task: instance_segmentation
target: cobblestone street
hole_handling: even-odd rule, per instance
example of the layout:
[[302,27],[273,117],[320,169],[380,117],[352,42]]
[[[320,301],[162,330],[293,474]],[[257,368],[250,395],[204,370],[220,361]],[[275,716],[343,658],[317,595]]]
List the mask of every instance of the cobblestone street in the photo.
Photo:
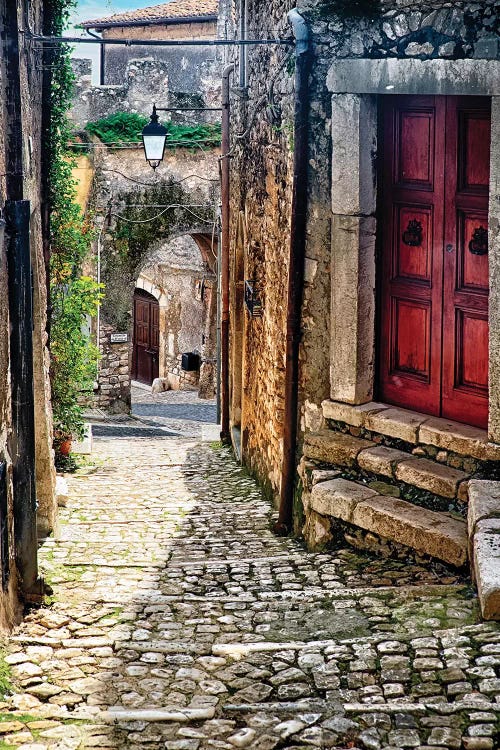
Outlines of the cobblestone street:
[[[278,538],[271,533],[272,510],[255,483],[233,459],[229,450],[209,441],[201,423],[191,422],[199,436],[97,437],[90,465],[71,477],[69,503],[61,512],[59,533],[41,547],[41,566],[55,593],[51,604],[31,612],[10,638],[6,648],[13,693],[2,702],[0,749],[14,745],[26,750],[93,748],[166,748],[172,750],[304,748],[408,748],[488,750],[499,747],[500,675],[500,627],[479,622],[471,583],[446,567],[372,558],[345,547],[319,554],[307,553],[299,541]],[[164,404],[181,404],[181,396],[164,395]]]

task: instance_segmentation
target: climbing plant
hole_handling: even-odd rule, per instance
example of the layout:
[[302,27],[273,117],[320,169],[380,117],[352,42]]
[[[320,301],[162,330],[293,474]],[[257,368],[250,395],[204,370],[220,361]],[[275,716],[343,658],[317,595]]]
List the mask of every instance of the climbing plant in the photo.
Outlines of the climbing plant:
[[[51,256],[50,265],[51,324],[50,329],[51,378],[55,444],[68,435],[82,436],[83,424],[81,402],[83,393],[91,389],[95,374],[98,355],[97,349],[91,342],[85,326],[87,317],[95,315],[101,292],[99,285],[83,272],[84,261],[89,257],[92,243],[95,236],[92,220],[84,215],[76,200],[76,184],[72,175],[75,164],[67,146],[71,130],[67,115],[70,106],[74,80],[70,62],[70,48],[66,45],[59,45],[52,58],[51,115],[49,143],[50,161],[50,206],[51,210],[50,233]],[[53,0],[52,33],[60,36],[67,23],[70,11],[75,5],[74,0]]]

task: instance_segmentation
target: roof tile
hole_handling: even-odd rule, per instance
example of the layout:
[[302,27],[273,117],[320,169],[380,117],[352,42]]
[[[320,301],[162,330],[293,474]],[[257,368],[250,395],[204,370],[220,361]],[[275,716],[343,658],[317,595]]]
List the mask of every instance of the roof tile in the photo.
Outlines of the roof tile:
[[123,24],[139,23],[142,21],[146,24],[150,22],[158,22],[191,17],[216,16],[218,12],[218,0],[172,0],[170,2],[100,18],[83,22],[82,26],[86,28],[92,28],[105,25],[116,26]]

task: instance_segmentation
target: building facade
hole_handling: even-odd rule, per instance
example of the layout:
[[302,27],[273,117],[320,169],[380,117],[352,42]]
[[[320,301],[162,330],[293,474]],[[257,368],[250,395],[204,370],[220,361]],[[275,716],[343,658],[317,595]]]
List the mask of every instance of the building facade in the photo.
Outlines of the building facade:
[[[213,398],[216,386],[216,267],[218,234],[216,228],[219,199],[218,158],[220,153],[218,129],[212,122],[221,116],[219,112],[180,112],[181,123],[175,121],[175,113],[162,114],[162,120],[181,125],[181,137],[167,147],[161,166],[154,173],[144,156],[142,143],[135,141],[109,145],[95,137],[91,141],[83,128],[110,115],[141,115],[147,118],[159,91],[168,93],[171,68],[166,60],[140,59],[128,61],[123,84],[114,86],[91,86],[89,61],[74,61],[76,84],[71,115],[82,151],[75,174],[78,183],[82,208],[95,210],[100,229],[93,266],[90,270],[106,284],[98,322],[100,355],[93,402],[101,408],[117,412],[129,410],[132,380],[149,386],[159,377],[164,388],[197,388],[201,397]],[[182,139],[182,133],[189,133],[199,125],[205,126],[210,140],[192,143]],[[182,354],[195,353],[195,367],[191,371],[182,369]],[[220,78],[206,79],[212,88],[220,84]]]
[[[500,457],[498,316],[500,79],[497,8],[493,2],[448,4],[437,2],[416,5],[405,2],[304,2],[286,19],[292,3],[261,4],[248,0],[244,6],[247,37],[279,39],[281,44],[253,47],[236,61],[231,108],[232,149],[231,172],[231,423],[244,459],[279,502],[281,522],[303,532],[310,547],[325,545],[340,534],[364,548],[412,550],[461,566],[467,562],[469,539],[485,616],[498,616],[499,557],[494,515],[498,513],[497,461]],[[258,298],[257,317],[246,299]],[[307,181],[307,194],[302,202],[295,200]],[[295,53],[286,44],[294,29]],[[309,86],[297,93],[305,74]],[[292,306],[300,296],[300,315]],[[306,139],[307,153],[297,153]],[[290,450],[295,454],[290,478]]]

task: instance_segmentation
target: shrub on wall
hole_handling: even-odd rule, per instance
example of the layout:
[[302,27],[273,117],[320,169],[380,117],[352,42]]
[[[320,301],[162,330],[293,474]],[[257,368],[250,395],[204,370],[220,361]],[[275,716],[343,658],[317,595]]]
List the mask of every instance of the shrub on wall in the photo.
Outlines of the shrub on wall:
[[[149,118],[135,113],[117,112],[99,120],[87,123],[84,130],[96,136],[104,143],[109,145],[125,143],[139,143],[141,139],[141,132],[144,126],[149,122]],[[220,145],[221,137],[221,123],[207,124],[181,125],[165,121],[164,125],[168,131],[166,144],[167,148],[198,146],[213,147]]]

